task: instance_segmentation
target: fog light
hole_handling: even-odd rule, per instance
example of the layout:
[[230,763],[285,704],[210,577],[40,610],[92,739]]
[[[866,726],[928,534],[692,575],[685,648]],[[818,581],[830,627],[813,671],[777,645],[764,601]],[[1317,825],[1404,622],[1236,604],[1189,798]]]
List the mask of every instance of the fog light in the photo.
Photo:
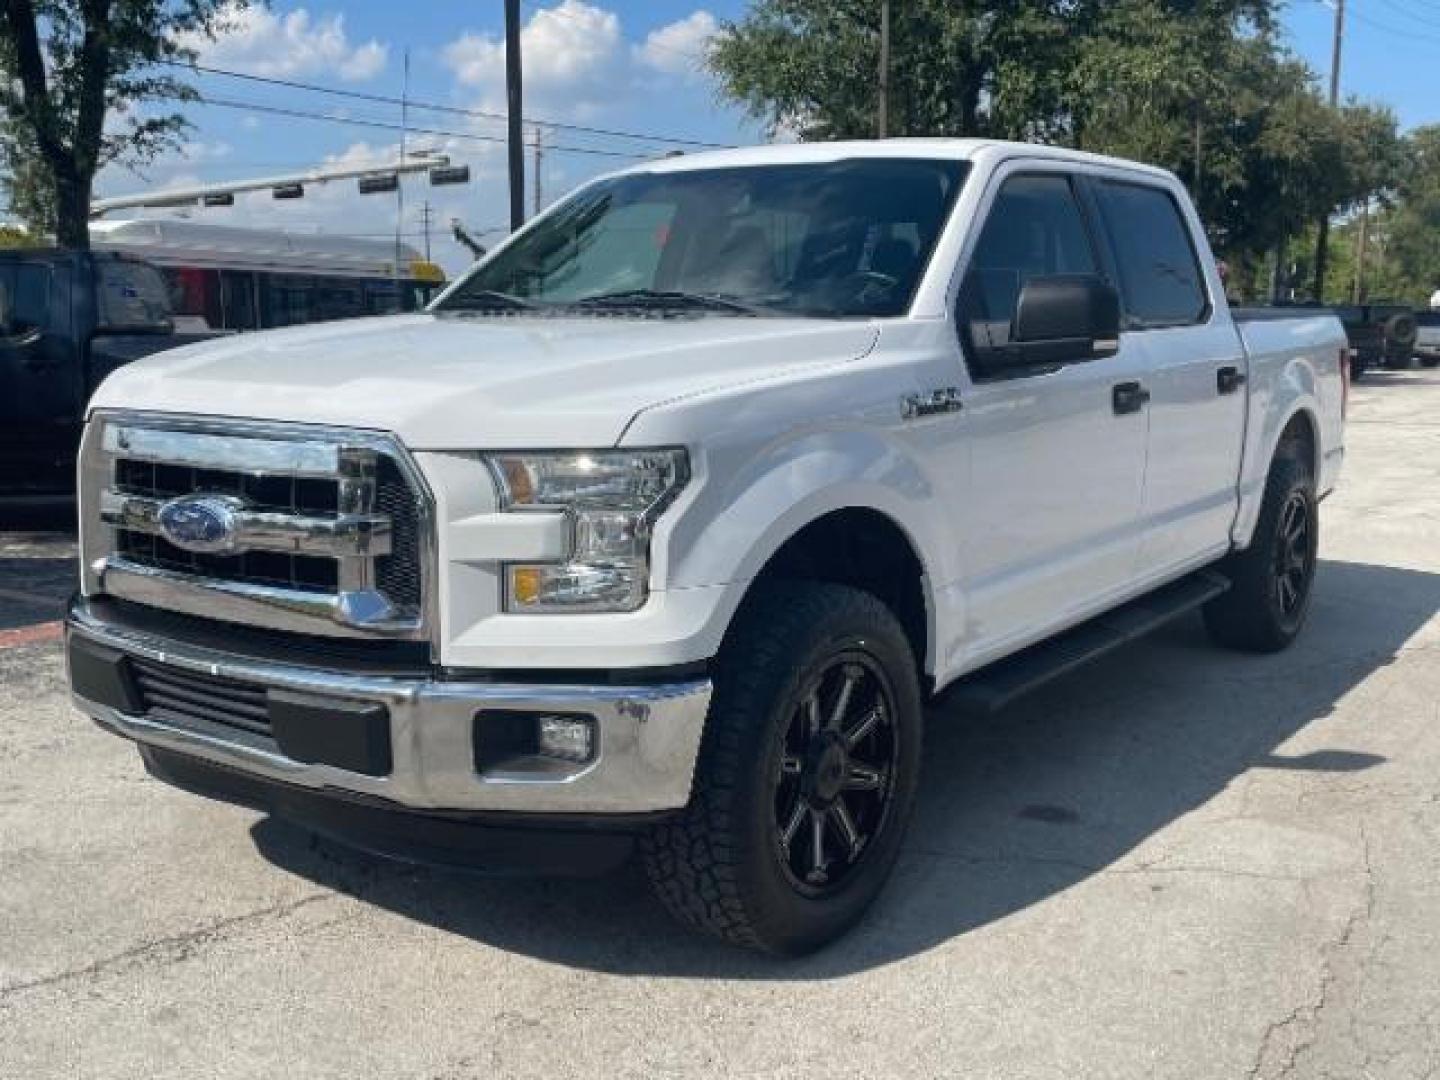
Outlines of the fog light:
[[586,716],[564,715],[541,715],[538,720],[538,750],[541,755],[571,762],[582,763],[591,760],[594,755],[594,718]]

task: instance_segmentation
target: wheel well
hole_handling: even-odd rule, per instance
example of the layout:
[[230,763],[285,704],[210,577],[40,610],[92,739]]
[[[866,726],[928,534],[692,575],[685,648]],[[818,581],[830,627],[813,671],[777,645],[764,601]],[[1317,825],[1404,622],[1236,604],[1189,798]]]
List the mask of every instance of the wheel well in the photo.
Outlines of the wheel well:
[[908,537],[892,519],[877,511],[856,507],[832,512],[810,523],[785,542],[763,567],[755,582],[777,578],[818,581],[847,585],[869,592],[885,603],[900,622],[910,642],[923,682],[928,640],[928,625],[922,565]]
[[1303,410],[1293,416],[1282,433],[1277,445],[1277,456],[1281,454],[1292,454],[1309,467],[1312,475],[1318,479],[1320,470],[1320,463],[1318,457],[1318,443],[1313,418]]

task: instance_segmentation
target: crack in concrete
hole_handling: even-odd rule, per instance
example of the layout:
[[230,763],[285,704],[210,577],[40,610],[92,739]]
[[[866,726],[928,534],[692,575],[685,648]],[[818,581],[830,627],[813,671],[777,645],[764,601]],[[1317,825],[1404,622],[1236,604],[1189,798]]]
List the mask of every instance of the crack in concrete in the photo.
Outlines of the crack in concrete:
[[315,902],[337,898],[336,894],[324,892],[310,894],[295,900],[272,905],[226,918],[180,934],[151,940],[85,965],[33,979],[0,986],[0,1010],[8,1008],[15,999],[29,992],[80,979],[97,977],[115,970],[163,959],[176,962],[187,958],[199,947],[225,940],[232,931],[269,918],[282,919]]
[[1271,1056],[1271,1050],[1282,1036],[1289,1036],[1291,1029],[1304,1025],[1304,1030],[1284,1054],[1278,1071],[1272,1074],[1274,1080],[1280,1080],[1293,1074],[1296,1066],[1305,1053],[1312,1049],[1320,1033],[1324,1016],[1333,1003],[1331,993],[1336,980],[1335,957],[1350,945],[1358,929],[1372,918],[1375,906],[1376,890],[1369,838],[1362,823],[1359,827],[1361,846],[1361,872],[1364,884],[1362,902],[1350,913],[1337,939],[1328,945],[1322,945],[1319,983],[1313,1000],[1298,1005],[1282,1018],[1266,1026],[1249,1073],[1250,1080],[1258,1080]]

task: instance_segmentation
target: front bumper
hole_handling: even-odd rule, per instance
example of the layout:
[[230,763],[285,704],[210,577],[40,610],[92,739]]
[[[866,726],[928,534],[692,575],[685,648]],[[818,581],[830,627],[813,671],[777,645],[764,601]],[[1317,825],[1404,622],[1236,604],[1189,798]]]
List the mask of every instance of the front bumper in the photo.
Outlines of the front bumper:
[[[682,808],[688,800],[711,689],[708,678],[652,685],[517,683],[445,679],[432,672],[399,675],[344,672],[241,656],[108,624],[81,597],[74,600],[65,622],[74,703],[104,728],[153,749],[197,759],[258,779],[297,788],[377,799],[402,809],[507,812],[528,815],[612,815],[645,814]],[[379,720],[386,745],[382,768],[358,771],[317,760],[297,760],[266,735],[137,705],[134,695],[96,691],[96,679],[77,686],[77,649],[92,667],[98,655],[123,672],[127,664],[144,663],[184,676],[239,683],[268,700],[300,701],[322,718],[329,702],[338,716],[363,714],[369,724]],[[568,713],[594,717],[597,745],[593,761],[572,766],[480,768],[475,750],[476,717],[488,710],[509,713]]]

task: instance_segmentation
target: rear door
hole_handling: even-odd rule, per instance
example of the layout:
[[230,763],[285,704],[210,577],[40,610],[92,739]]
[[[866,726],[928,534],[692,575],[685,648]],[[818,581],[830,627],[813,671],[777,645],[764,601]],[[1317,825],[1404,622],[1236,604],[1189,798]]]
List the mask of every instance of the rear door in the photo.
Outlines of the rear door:
[[69,265],[67,261],[31,257],[0,263],[0,286],[5,290],[10,311],[9,325],[0,329],[0,494],[19,495],[69,489],[80,419],[80,362],[70,330]]
[[1238,503],[1238,480],[1245,428],[1247,360],[1226,304],[1206,272],[1191,230],[1198,224],[1168,187],[1139,180],[1093,177],[1087,184],[1109,245],[1122,297],[1122,341],[1145,370],[1144,385],[1149,394],[1150,425],[1138,577],[1147,581],[1181,570],[1226,551]]

